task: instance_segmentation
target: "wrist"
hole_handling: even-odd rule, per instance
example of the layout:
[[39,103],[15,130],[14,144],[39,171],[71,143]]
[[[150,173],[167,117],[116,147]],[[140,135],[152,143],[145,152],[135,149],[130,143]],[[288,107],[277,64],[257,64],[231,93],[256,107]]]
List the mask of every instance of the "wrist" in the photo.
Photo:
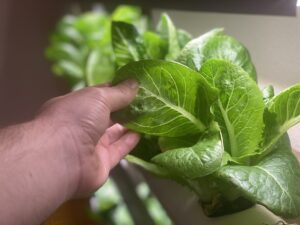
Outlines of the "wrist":
[[55,178],[56,184],[61,187],[61,193],[64,201],[71,199],[76,191],[79,182],[80,176],[80,160],[78,152],[76,140],[73,133],[74,128],[68,124],[61,122],[56,121],[50,117],[38,117],[30,122],[31,126],[35,129],[30,128],[33,132],[33,136],[40,135],[39,139],[44,140],[42,144],[40,144],[44,146],[39,150],[44,153],[40,154],[46,154],[49,156],[44,158],[44,163],[57,169],[52,169],[50,176]]
[[[69,156],[61,140],[68,137],[63,130],[53,127],[51,121],[41,118],[37,118],[29,122],[5,128],[0,131],[0,158],[2,159],[0,165],[0,179],[1,183],[0,194],[0,202],[5,202],[6,206],[0,210],[1,221],[3,220],[5,224],[17,224],[19,220],[24,221],[24,224],[40,224],[44,218],[45,218],[65,201],[71,198],[75,190],[77,176],[75,158],[73,162]],[[11,216],[12,208],[15,215]]]

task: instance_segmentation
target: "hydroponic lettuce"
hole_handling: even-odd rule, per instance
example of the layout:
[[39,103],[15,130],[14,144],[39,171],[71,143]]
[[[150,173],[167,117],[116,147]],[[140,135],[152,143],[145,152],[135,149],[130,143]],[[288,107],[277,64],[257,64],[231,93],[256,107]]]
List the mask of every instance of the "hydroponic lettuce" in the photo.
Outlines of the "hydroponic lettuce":
[[[155,168],[153,172],[175,179],[193,189],[201,199],[206,213],[210,215],[219,215],[247,207],[254,203],[261,203],[277,214],[286,217],[295,217],[300,215],[300,192],[298,188],[300,183],[300,175],[299,164],[293,155],[285,132],[292,126],[300,121],[300,85],[296,85],[275,97],[269,96],[269,100],[265,101],[263,95],[256,83],[256,73],[249,54],[246,48],[233,38],[225,35],[221,29],[216,29],[188,42],[182,49],[175,47],[180,46],[177,31],[169,18],[163,14],[160,24],[165,24],[164,33],[157,32],[167,43],[168,49],[164,56],[164,60],[141,60],[148,58],[140,57],[139,61],[130,63],[118,70],[114,81],[118,82],[130,78],[138,80],[140,84],[139,94],[129,108],[118,113],[125,125],[138,132],[157,137],[162,152],[153,149],[153,155],[149,158],[149,149],[144,146],[148,142],[142,141],[135,152],[140,158],[133,160],[149,170]],[[143,152],[147,156],[143,159]],[[161,53],[166,49],[162,48]]]
[[[191,189],[199,197],[205,213],[210,216],[219,216],[247,208],[256,203],[263,205],[276,214],[286,218],[300,217],[300,171],[299,164],[292,152],[287,133],[288,129],[300,122],[300,84],[295,85],[275,96],[271,86],[261,91],[256,82],[256,72],[248,51],[240,42],[224,33],[223,29],[215,29],[192,40],[190,34],[175,27],[168,15],[163,14],[156,30],[140,29],[137,25],[143,16],[135,17],[133,21],[113,21],[111,25],[95,27],[98,31],[111,28],[111,37],[106,46],[111,59],[108,63],[100,55],[93,63],[98,68],[92,76],[85,69],[78,78],[78,83],[92,77],[95,82],[85,82],[91,84],[113,80],[115,84],[127,79],[136,79],[140,85],[138,94],[130,106],[114,115],[115,119],[134,131],[144,134],[142,140],[127,159],[158,175],[175,180]],[[116,72],[103,73],[103,62],[118,69]],[[93,48],[85,42],[79,42],[78,49]],[[69,62],[76,63],[80,58],[70,54]],[[85,35],[89,32],[81,31]]]
[[136,28],[141,32],[145,31],[148,26],[148,21],[147,17],[142,15],[141,8],[123,5],[117,8],[110,14],[104,11],[86,12],[79,16],[67,15],[57,25],[56,30],[50,37],[50,45],[46,50],[46,54],[47,58],[55,62],[51,69],[56,75],[64,77],[73,89],[78,89],[87,86],[111,81],[115,73],[115,56],[112,49],[111,38],[111,22],[115,20],[134,24]]

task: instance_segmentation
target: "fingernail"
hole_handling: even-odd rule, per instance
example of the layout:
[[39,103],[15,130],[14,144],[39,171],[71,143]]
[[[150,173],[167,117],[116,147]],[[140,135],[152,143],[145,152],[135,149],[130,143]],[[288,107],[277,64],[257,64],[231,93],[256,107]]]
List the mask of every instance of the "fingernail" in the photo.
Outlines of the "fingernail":
[[134,80],[128,80],[125,82],[127,86],[128,85],[131,89],[135,89],[134,90],[138,88],[139,86],[138,82]]

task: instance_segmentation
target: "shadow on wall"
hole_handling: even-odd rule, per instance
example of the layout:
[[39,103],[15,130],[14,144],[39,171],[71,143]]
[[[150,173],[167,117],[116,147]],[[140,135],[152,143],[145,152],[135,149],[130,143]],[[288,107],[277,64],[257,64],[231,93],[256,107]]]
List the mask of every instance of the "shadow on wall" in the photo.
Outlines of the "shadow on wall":
[[30,119],[34,114],[41,104],[51,97],[66,93],[68,89],[64,81],[54,77],[50,72],[50,66],[44,57],[44,49],[47,45],[49,32],[53,29],[57,21],[64,12],[68,1],[58,0],[49,1],[29,0],[20,1],[16,0],[1,0],[1,14],[4,18],[0,20],[0,47],[2,60],[0,63],[0,126],[19,122]]

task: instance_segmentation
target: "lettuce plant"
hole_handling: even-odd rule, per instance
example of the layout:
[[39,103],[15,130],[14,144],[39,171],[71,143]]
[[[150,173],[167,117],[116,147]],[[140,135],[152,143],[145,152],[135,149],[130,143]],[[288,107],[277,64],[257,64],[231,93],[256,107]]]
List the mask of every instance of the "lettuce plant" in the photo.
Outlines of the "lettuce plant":
[[[114,114],[114,119],[129,128],[143,135],[142,140],[127,159],[160,176],[174,180],[191,189],[199,198],[205,213],[209,216],[218,216],[246,209],[257,203],[263,205],[276,214],[286,218],[294,218],[300,216],[300,171],[299,164],[292,152],[287,133],[288,129],[300,122],[300,84],[296,84],[275,96],[272,85],[261,91],[256,82],[257,75],[248,50],[236,39],[225,34],[223,29],[215,29],[194,39],[186,32],[176,28],[169,16],[163,13],[156,30],[138,28],[137,21],[113,21],[110,26],[111,30],[110,50],[116,71],[110,76],[114,84],[127,79],[136,79],[140,85],[139,92],[132,104],[125,109]],[[100,68],[94,75],[98,83],[106,74],[101,74],[102,62],[94,62]],[[88,72],[83,72],[83,77],[89,77]],[[89,46],[83,43],[83,48]],[[99,26],[99,30],[104,28]]]
[[[126,109],[114,116],[129,128],[146,135],[133,154],[137,156],[127,157],[132,161],[159,175],[174,179],[190,188],[198,195],[206,213],[211,216],[226,214],[249,207],[255,203],[262,204],[278,215],[289,218],[300,216],[300,174],[299,165],[292,153],[286,131],[300,121],[300,83],[273,97],[272,89],[261,91],[256,82],[256,72],[247,49],[233,37],[225,35],[222,29],[216,29],[181,45],[178,32],[167,15],[163,15],[157,33],[164,43],[152,42],[162,58],[153,58],[143,50],[136,59],[129,49],[148,49],[145,44],[133,41],[143,38],[140,33],[126,38],[132,44],[124,54],[131,55],[131,61],[117,71],[114,82],[132,78],[140,82],[140,90],[134,102]],[[122,23],[113,24],[112,30],[125,24]],[[129,29],[134,30],[134,26],[126,24]],[[122,41],[116,39],[117,45]]]
[[54,33],[50,37],[50,45],[46,50],[46,57],[54,62],[52,70],[56,75],[64,77],[73,89],[78,89],[86,86],[93,85],[110,81],[113,77],[115,72],[115,57],[112,49],[111,32],[111,22],[115,20],[134,24],[141,33],[148,28],[148,21],[147,17],[143,15],[140,9],[136,7],[121,5],[110,14],[105,11],[86,12],[79,16],[67,15],[59,22]]

